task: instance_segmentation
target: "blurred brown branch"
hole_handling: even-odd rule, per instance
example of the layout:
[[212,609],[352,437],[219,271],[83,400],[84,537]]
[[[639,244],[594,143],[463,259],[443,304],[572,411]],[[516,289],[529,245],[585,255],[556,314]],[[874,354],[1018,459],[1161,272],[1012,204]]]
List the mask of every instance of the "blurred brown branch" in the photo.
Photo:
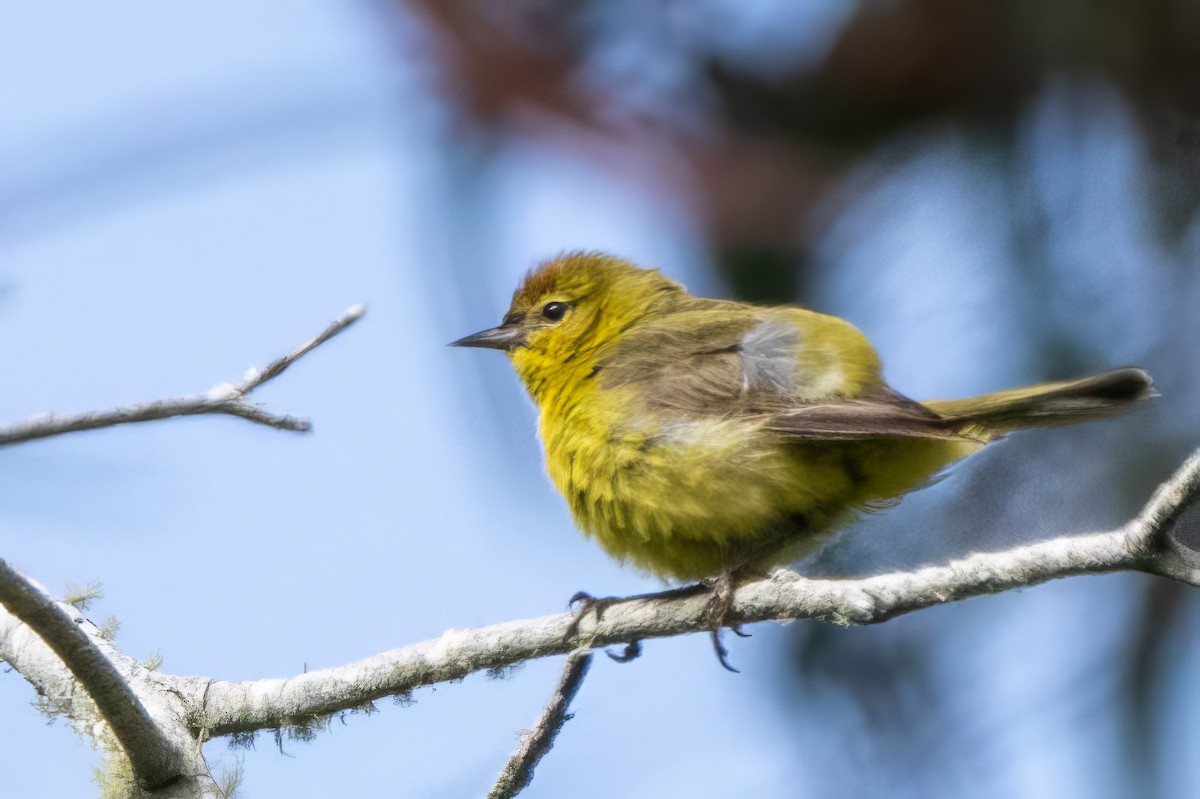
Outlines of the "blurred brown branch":
[[[1105,4],[927,0],[859,4],[815,65],[780,47],[758,46],[750,56],[732,57],[726,50],[739,33],[711,20],[697,22],[668,3],[610,6],[591,0],[565,4],[528,0],[497,6],[482,0],[397,0],[422,27],[424,45],[446,95],[455,100],[464,126],[489,138],[533,138],[573,149],[632,182],[685,199],[710,237],[722,270],[740,289],[745,269],[756,266],[767,284],[744,290],[754,298],[793,300],[795,280],[779,277],[803,267],[816,207],[831,198],[849,169],[905,134],[944,124],[966,126],[999,141],[1013,136],[1022,115],[1048,82],[1065,75],[1104,81],[1118,88],[1139,116],[1144,137],[1161,170],[1145,199],[1159,209],[1165,234],[1176,232],[1200,201],[1200,48],[1200,7],[1186,0],[1125,1]],[[599,67],[636,49],[643,57],[618,79]],[[777,6],[778,26],[804,25],[804,18]]]

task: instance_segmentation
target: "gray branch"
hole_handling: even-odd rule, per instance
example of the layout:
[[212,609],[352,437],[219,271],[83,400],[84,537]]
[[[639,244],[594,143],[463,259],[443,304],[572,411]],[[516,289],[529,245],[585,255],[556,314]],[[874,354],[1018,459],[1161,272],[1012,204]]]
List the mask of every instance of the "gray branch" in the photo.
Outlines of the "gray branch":
[[72,606],[54,600],[41,586],[0,559],[0,657],[33,685],[45,703],[67,717],[78,731],[102,741],[110,733],[125,754],[139,786],[160,799],[217,799],[224,796],[208,772],[198,740],[179,713],[178,699],[162,693],[158,684],[146,680],[151,672],[110,644],[99,629]]
[[[337,667],[307,672],[290,678],[234,682],[165,674],[148,670],[112,646],[74,608],[54,601],[41,587],[0,560],[0,656],[77,724],[103,739],[109,729],[130,761],[137,780],[157,797],[213,797],[221,795],[204,762],[200,745],[210,737],[311,723],[316,717],[361,707],[370,701],[532,659],[614,644],[707,631],[707,591],[679,590],[628,598],[609,605],[600,619],[591,613],[576,625],[567,613],[459,631]],[[1200,587],[1200,455],[1198,451],[1163,485],[1135,518],[1116,530],[1063,537],[994,552],[980,552],[941,565],[857,579],[818,580],[784,569],[737,586],[730,611],[740,623],[807,618],[843,624],[873,624],[922,608],[1077,575],[1140,570]],[[309,422],[269,412],[247,400],[248,395],[360,318],[364,309],[355,306],[309,342],[235,383],[218,386],[206,394],[78,415],[42,417],[0,428],[0,446],[81,430],[188,415],[221,413],[284,429],[307,430]],[[515,796],[554,739],[589,661],[583,654],[573,655],[555,698],[495,789],[498,796]]]
[[99,411],[90,411],[73,414],[46,414],[0,427],[0,447],[17,444],[67,433],[184,416],[219,414],[234,416],[278,429],[306,432],[312,428],[308,420],[270,412],[246,399],[254,390],[282,374],[290,365],[313,349],[342,332],[364,315],[365,307],[358,305],[349,309],[317,336],[287,355],[277,359],[261,370],[251,369],[240,382],[219,384],[205,394],[152,401]]
[[493,789],[488,795],[488,799],[510,799],[520,793],[532,780],[536,766],[552,747],[555,739],[567,721],[571,719],[568,709],[589,669],[592,657],[591,650],[577,650],[568,656],[567,663],[551,698],[533,730],[526,735],[517,750],[506,765]]
[[[154,674],[115,648],[75,607],[59,602],[34,581],[0,559],[0,658],[22,674],[50,707],[68,717],[76,729],[100,741],[115,740],[140,788],[164,799],[224,796],[204,763],[201,743],[181,698],[150,677]],[[251,392],[280,375],[301,357],[348,328],[366,312],[363,306],[354,306],[311,340],[259,370],[251,370],[236,384],[221,384],[204,395],[155,401],[108,410],[68,415],[46,415],[0,428],[0,447],[78,431],[192,415],[224,413],[281,429],[305,431],[311,427],[308,421],[267,411],[246,399]]]
[[[127,709],[109,707],[101,712],[128,727],[126,752],[152,762],[141,768],[153,773],[155,760],[185,755],[182,775],[155,796],[215,796],[200,753],[200,743],[210,737],[307,723],[323,715],[360,707],[369,701],[527,660],[593,647],[705,631],[707,595],[699,591],[671,591],[626,599],[609,606],[600,620],[589,614],[572,633],[572,616],[563,614],[445,633],[439,637],[337,667],[307,672],[290,678],[233,682],[149,672],[88,630],[87,646],[98,650],[127,684],[133,696],[109,684],[113,676],[97,677],[106,667],[63,667],[77,657],[78,636],[54,643],[63,624],[0,607],[0,656],[43,692],[72,697],[80,686],[85,698],[94,691],[105,706],[125,701]],[[1163,485],[1135,518],[1117,530],[1063,537],[995,552],[981,552],[942,565],[857,579],[819,581],[784,569],[736,587],[732,611],[741,622],[812,619],[844,624],[874,624],[918,609],[1072,576],[1130,570],[1155,574],[1200,586],[1200,455],[1198,451]],[[5,605],[22,606],[11,585],[1,599]],[[571,692],[565,689],[554,703],[564,712]],[[66,711],[74,720],[87,719],[86,710],[72,707]],[[147,715],[171,743],[145,728]]]
[[[1028,586],[1064,577],[1129,570],[1147,572],[1200,586],[1200,452],[1196,453],[1160,488],[1142,512],[1121,528],[1105,532],[1066,536],[995,552],[982,552],[938,566],[857,579],[835,580],[811,579],[785,569],[737,587],[732,611],[741,622],[812,619],[842,624],[873,624],[926,607]],[[311,714],[324,714],[360,706],[365,702],[528,660],[590,647],[706,631],[707,593],[670,591],[627,599],[609,606],[599,622],[591,615],[583,620],[574,636],[569,635],[572,616],[563,614],[445,633],[438,638],[404,647],[338,667],[307,672],[290,678],[237,682],[160,675],[164,685],[186,697],[197,725],[212,735],[268,729]]]
[[78,625],[84,619],[77,613],[71,614],[39,586],[0,559],[0,601],[8,611],[35,631],[65,664],[94,703],[128,756],[139,783],[150,789],[159,787],[180,774],[187,755],[155,723],[126,680],[106,654]]

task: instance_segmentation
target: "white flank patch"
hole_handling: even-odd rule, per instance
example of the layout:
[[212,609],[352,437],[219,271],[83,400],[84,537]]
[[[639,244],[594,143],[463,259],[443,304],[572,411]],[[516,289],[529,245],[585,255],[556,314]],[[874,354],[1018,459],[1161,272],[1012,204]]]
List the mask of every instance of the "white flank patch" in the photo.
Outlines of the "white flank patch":
[[801,337],[795,325],[779,320],[767,320],[746,333],[739,345],[743,368],[743,390],[764,389],[787,395],[795,393],[796,387],[795,377],[798,365],[795,355]]

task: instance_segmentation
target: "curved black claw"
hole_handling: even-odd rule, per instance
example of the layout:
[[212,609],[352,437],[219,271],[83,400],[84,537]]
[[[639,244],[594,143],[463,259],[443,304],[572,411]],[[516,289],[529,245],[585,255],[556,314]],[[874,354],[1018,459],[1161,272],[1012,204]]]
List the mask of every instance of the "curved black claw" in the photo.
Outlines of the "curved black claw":
[[574,606],[580,603],[587,603],[596,601],[596,598],[587,592],[583,591],[577,591],[568,601],[568,609],[574,609]]
[[565,633],[565,639],[574,638],[578,633],[580,624],[585,616],[590,612],[595,613],[596,623],[600,622],[606,609],[613,604],[621,600],[620,597],[606,597],[596,598],[586,592],[579,591],[572,596],[568,603],[568,607],[574,611],[574,616]]
[[615,654],[610,651],[605,652],[609,658],[618,663],[627,663],[639,657],[642,653],[641,640],[636,639],[629,642],[620,654]]
[[739,669],[735,668],[728,662],[727,657],[729,653],[720,640],[720,628],[714,628],[711,632],[711,636],[715,653],[721,666],[727,670],[734,673],[740,673]]
[[730,571],[724,571],[712,579],[709,589],[712,593],[703,612],[703,617],[710,626],[711,636],[715,653],[721,666],[731,672],[740,673],[738,669],[732,667],[728,661],[728,651],[721,642],[720,631],[723,627],[728,627],[739,637],[750,637],[750,634],[743,631],[733,612],[734,592],[736,587],[734,574]]

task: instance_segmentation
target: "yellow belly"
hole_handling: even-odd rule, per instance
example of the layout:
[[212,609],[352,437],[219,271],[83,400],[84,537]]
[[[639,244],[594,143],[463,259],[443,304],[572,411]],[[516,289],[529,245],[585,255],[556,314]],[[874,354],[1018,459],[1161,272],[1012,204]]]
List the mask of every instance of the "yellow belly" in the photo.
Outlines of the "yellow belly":
[[613,556],[660,576],[688,580],[710,577],[723,569],[786,562],[829,530],[852,510],[911,490],[967,451],[957,442],[899,441],[787,443],[749,419],[701,420],[654,425],[653,433],[580,411],[558,420],[542,418],[550,478],[567,500],[577,525]]

